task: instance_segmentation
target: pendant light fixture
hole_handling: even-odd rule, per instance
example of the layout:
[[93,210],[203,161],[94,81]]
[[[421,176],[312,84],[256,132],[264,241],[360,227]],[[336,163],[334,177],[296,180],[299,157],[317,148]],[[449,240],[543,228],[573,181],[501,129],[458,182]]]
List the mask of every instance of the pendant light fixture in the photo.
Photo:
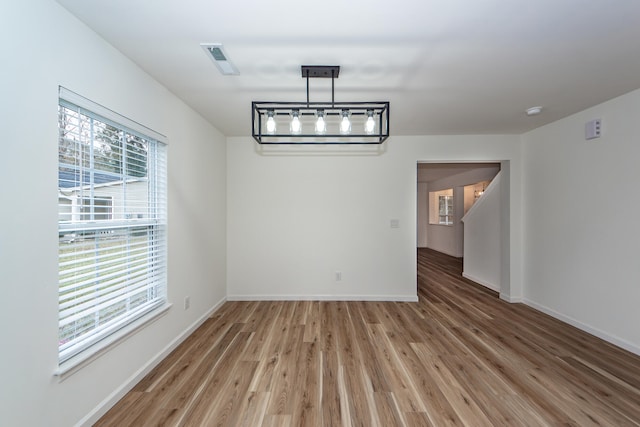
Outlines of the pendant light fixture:
[[[302,77],[306,79],[307,98],[305,102],[252,102],[252,135],[259,144],[382,144],[389,136],[389,102],[335,102],[335,79],[339,77],[340,66],[308,66],[302,65],[301,70]],[[309,83],[311,78],[331,78],[331,102],[310,102],[309,91]]]
[[340,134],[343,135],[348,135],[350,134],[352,129],[351,122],[349,118],[350,113],[348,109],[343,109],[342,112],[342,119],[340,123]]
[[274,111],[272,110],[267,112],[266,133],[270,135],[274,135],[276,130],[276,123],[274,117]]
[[373,110],[367,110],[367,119],[364,126],[364,130],[367,135],[371,135],[375,134],[375,127],[376,123],[373,117]]
[[299,111],[298,109],[294,109],[291,113],[290,131],[291,135],[300,135],[302,131],[302,125],[299,118]]
[[318,135],[322,135],[326,134],[327,127],[326,123],[324,119],[324,110],[321,109],[317,110],[316,115],[317,119],[315,125],[315,134]]
[[485,193],[485,183],[482,183],[482,188],[481,190],[477,190],[477,188],[474,192],[474,199],[477,200]]

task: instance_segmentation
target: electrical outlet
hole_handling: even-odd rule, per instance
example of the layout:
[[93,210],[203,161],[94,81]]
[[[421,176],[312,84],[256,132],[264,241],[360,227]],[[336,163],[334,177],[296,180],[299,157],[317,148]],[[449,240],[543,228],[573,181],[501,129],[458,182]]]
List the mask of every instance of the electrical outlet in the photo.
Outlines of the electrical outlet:
[[188,296],[187,295],[184,299],[184,310],[186,310],[190,308],[190,297]]
[[340,271],[336,271],[335,274],[335,281],[341,281],[342,279],[342,272]]

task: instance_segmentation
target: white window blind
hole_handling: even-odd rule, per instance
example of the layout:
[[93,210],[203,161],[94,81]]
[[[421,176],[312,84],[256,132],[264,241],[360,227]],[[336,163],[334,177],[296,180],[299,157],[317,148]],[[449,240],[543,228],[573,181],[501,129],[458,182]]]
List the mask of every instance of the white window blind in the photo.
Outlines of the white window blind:
[[61,363],[81,353],[108,336],[166,303],[166,147],[158,134],[97,104],[61,88],[59,106],[59,168],[58,173],[59,229],[59,359]]

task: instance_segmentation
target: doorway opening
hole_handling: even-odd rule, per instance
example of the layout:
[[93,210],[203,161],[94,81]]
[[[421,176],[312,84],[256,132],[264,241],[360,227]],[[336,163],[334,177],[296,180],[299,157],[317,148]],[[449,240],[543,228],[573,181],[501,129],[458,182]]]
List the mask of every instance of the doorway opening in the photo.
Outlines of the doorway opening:
[[501,162],[472,162],[438,163],[417,162],[417,248],[427,248],[460,259],[463,265],[463,276],[495,291],[499,292],[502,273],[503,251],[502,247],[503,233],[508,232],[501,224],[501,219],[505,206],[501,182],[503,178],[500,173],[502,166]]

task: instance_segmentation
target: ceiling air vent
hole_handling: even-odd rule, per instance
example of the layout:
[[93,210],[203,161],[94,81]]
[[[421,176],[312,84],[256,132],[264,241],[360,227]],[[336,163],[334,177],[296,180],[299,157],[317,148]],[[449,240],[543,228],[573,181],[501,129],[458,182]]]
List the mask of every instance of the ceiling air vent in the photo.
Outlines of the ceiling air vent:
[[229,60],[223,49],[222,44],[218,43],[202,43],[201,46],[207,53],[216,66],[223,75],[238,75],[240,74],[238,70]]

